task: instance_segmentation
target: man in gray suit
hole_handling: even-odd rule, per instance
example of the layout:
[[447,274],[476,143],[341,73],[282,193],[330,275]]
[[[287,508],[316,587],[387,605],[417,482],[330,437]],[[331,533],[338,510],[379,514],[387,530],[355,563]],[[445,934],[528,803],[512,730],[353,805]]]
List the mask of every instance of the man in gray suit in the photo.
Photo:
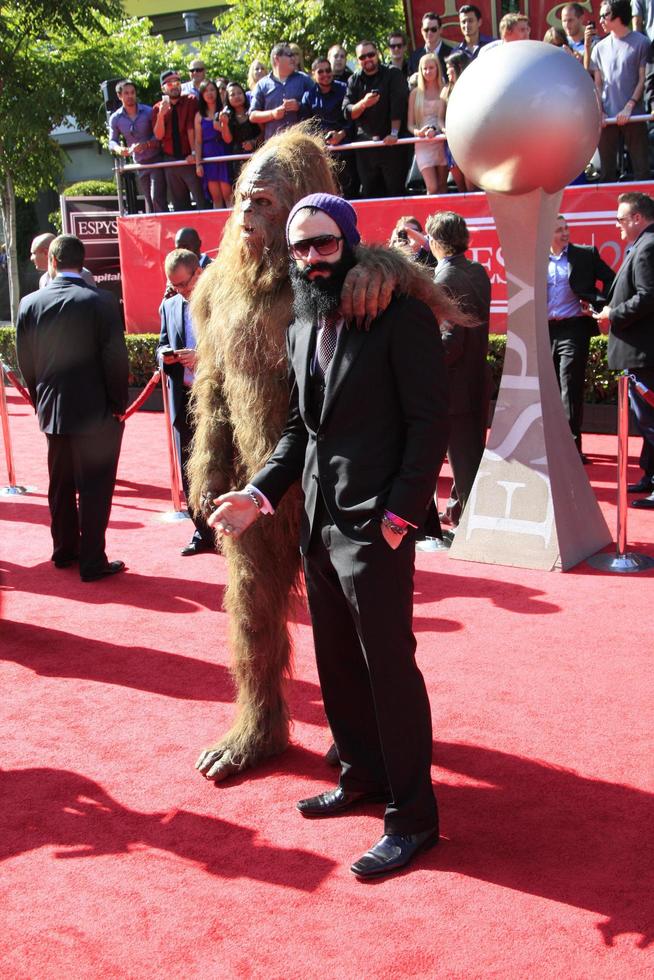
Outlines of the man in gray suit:
[[490,389],[490,373],[487,362],[491,292],[491,283],[486,271],[479,263],[470,261],[464,256],[470,242],[466,221],[455,212],[445,211],[431,215],[426,225],[431,251],[438,261],[434,277],[437,284],[446,288],[465,312],[473,318],[473,326],[465,327],[440,323],[450,387],[450,436],[447,453],[453,474],[453,482],[445,511],[440,515],[441,523],[456,526],[473,485],[485,445]]

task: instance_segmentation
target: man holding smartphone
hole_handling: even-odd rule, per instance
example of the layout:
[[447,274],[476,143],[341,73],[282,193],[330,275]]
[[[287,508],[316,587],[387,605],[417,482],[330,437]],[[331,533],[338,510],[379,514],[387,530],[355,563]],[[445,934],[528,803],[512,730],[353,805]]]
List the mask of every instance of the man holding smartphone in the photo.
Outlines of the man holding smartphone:
[[[189,411],[189,403],[196,361],[196,341],[188,303],[202,270],[196,253],[179,247],[168,254],[165,261],[166,278],[176,294],[163,302],[160,308],[161,326],[157,357],[171,381],[170,389],[171,417],[181,471],[182,483],[187,502],[189,497],[186,465],[193,434],[193,429]],[[195,526],[193,537],[181,552],[184,557],[215,550],[214,538],[201,513],[188,510]]]
[[356,52],[360,67],[350,78],[343,106],[345,117],[356,123],[356,142],[373,140],[385,143],[385,148],[356,151],[356,159],[362,198],[403,196],[408,162],[403,147],[387,148],[397,142],[401,128],[406,120],[408,105],[408,89],[401,73],[380,63],[378,49],[372,41],[363,40],[357,45]]
[[290,45],[284,41],[273,46],[271,53],[272,71],[258,81],[252,96],[249,118],[251,122],[263,126],[266,141],[275,133],[299,121],[300,117],[300,104],[305,92],[314,87],[309,76],[296,70]]

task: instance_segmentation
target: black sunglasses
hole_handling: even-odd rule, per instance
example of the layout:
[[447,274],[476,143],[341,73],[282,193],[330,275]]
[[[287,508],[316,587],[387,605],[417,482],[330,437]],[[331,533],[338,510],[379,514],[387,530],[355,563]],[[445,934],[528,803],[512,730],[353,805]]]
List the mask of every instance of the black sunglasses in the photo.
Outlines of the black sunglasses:
[[334,254],[338,249],[339,242],[343,241],[343,236],[336,236],[331,234],[327,234],[294,242],[289,244],[289,250],[291,255],[296,258],[303,259],[307,259],[312,248],[320,255],[323,256]]
[[442,27],[439,26],[435,27],[427,27],[423,28],[424,32],[427,33],[436,33],[440,31]]
[[361,61],[374,59],[377,55],[377,53],[375,52],[370,52],[366,53],[361,54],[363,55],[358,56],[358,60]]
[[398,42],[400,43],[390,43],[389,47],[392,49],[400,48],[404,47],[404,43],[402,42]]
[[200,68],[195,67],[197,68],[191,68],[190,71],[192,73],[204,72],[206,70],[204,67]]

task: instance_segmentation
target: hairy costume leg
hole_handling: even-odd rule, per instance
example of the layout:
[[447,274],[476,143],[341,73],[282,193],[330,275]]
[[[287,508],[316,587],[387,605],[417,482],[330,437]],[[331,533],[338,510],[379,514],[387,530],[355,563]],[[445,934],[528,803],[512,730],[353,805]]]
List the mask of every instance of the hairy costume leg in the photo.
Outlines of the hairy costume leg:
[[288,745],[290,718],[284,690],[285,676],[290,675],[291,651],[288,623],[300,568],[299,541],[300,492],[295,490],[288,494],[273,517],[263,517],[238,539],[224,539],[224,551],[228,566],[228,585],[225,597],[225,608],[229,616],[232,657],[231,667],[237,690],[237,717],[231,729],[213,745],[203,751],[196,766],[210,779],[219,781],[268,757],[282,752]]

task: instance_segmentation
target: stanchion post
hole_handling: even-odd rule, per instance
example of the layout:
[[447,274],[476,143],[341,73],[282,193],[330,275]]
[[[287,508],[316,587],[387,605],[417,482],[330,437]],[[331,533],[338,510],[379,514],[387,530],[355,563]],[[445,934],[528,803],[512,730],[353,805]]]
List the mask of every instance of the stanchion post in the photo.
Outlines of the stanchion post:
[[654,567],[654,558],[634,552],[627,552],[627,517],[628,511],[627,488],[629,418],[629,402],[628,398],[629,384],[628,372],[618,378],[618,407],[617,430],[618,439],[617,456],[617,515],[616,554],[598,553],[587,560],[592,567],[605,571],[628,573],[648,570]]
[[16,484],[16,480],[11,440],[4,374],[3,366],[0,366],[0,413],[9,485],[0,489],[1,495],[19,495],[27,493],[27,488]]
[[618,440],[617,463],[618,467],[617,482],[617,529],[616,540],[617,556],[623,556],[626,551],[628,503],[627,498],[628,445],[629,425],[628,376],[624,373],[618,380]]

